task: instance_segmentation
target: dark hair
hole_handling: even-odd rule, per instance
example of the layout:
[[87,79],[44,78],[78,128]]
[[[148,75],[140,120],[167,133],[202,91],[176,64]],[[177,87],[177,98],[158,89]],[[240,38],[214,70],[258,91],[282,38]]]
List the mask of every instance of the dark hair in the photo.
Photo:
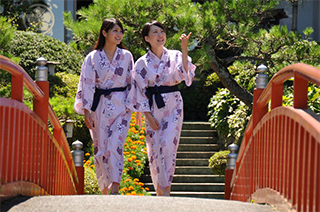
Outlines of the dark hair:
[[151,47],[150,43],[145,40],[145,36],[148,36],[149,34],[149,33],[151,26],[155,26],[159,27],[164,30],[165,34],[166,32],[166,28],[165,30],[164,24],[163,26],[160,22],[156,21],[151,21],[153,22],[149,22],[145,24],[142,30],[142,35],[143,39],[147,45],[151,48]]
[[[104,20],[100,29],[99,37],[97,42],[94,48],[96,50],[102,50],[105,44],[105,37],[104,37],[102,32],[104,31],[108,32],[111,29],[116,25],[117,25],[122,29],[120,30],[124,31],[123,29],[122,22],[121,24],[120,20],[113,18],[109,18],[111,19],[106,19]],[[122,42],[122,41],[116,46],[122,49],[126,49]]]

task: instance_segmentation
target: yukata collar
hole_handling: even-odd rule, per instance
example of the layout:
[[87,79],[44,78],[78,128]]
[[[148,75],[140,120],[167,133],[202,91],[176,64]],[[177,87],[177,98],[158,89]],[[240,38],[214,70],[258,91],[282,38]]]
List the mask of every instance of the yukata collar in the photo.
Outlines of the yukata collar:
[[159,59],[150,49],[148,52],[147,57],[149,57],[149,60],[148,61],[157,63],[164,62],[165,62],[168,55],[168,51],[167,48],[163,47],[163,53],[161,57],[161,59]]
[[102,49],[101,48],[100,52],[106,59],[107,63],[112,64],[114,66],[116,66],[117,65],[119,60],[120,60],[122,52],[122,49],[117,46],[116,49],[115,53],[111,62],[109,60],[107,57],[107,56],[104,50]]

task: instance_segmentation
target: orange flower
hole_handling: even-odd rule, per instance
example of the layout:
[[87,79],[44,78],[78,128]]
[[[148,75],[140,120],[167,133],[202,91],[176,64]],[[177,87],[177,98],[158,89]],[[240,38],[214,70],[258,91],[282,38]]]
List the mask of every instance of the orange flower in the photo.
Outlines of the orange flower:
[[139,183],[140,186],[144,186],[144,183],[140,182]]
[[133,160],[137,159],[137,157],[135,155],[131,157]]
[[94,165],[89,166],[92,168],[94,168]]
[[130,162],[134,160],[132,158],[128,158],[127,161]]
[[141,163],[137,163],[138,166],[141,166]]
[[133,151],[131,151],[131,154],[135,154],[135,152]]
[[131,146],[130,149],[136,149],[136,146]]
[[133,168],[132,167],[128,167],[129,170],[133,170]]
[[130,190],[134,190],[133,186],[129,186],[128,188],[129,192]]
[[136,163],[141,163],[141,161],[139,160],[135,160]]
[[136,193],[137,192],[133,191],[132,190],[131,195],[136,195]]
[[138,182],[139,180],[140,179],[136,178],[135,177],[134,182]]
[[146,189],[144,190],[149,191],[149,188],[147,187],[144,188]]
[[90,156],[90,153],[86,153],[85,156]]

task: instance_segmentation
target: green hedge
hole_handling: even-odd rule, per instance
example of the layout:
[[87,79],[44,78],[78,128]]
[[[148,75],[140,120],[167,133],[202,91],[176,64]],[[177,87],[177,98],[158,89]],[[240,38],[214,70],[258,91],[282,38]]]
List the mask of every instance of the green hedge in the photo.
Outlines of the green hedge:
[[73,74],[79,74],[81,70],[81,67],[84,57],[82,54],[65,43],[46,35],[38,33],[21,31],[16,31],[15,36],[8,46],[8,53],[21,58],[19,65],[23,67],[33,79],[36,65],[36,60],[40,57],[44,57],[48,61],[60,62],[60,64],[55,67],[56,72],[65,72]]
[[221,176],[225,175],[225,171],[227,163],[227,155],[231,152],[228,150],[224,150],[226,151],[220,151],[214,154],[209,160],[209,167],[214,175],[218,175]]

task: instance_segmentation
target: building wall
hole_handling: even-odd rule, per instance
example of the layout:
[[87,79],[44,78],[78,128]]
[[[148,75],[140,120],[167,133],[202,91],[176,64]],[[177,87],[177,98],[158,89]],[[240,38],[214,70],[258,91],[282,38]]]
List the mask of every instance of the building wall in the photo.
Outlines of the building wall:
[[[299,1],[298,8],[298,30],[301,34],[307,27],[312,27],[314,31],[314,32],[311,36],[313,39],[320,42],[320,12],[319,14],[320,8],[320,1],[318,0],[308,0],[306,1]],[[288,18],[280,20],[280,25],[282,25],[287,26],[290,31],[292,28],[292,6],[291,2],[283,1],[279,4],[278,8],[284,8],[285,11],[288,16]]]
[[76,0],[43,0],[44,4],[42,3],[32,5],[32,6],[36,12],[37,10],[39,15],[40,13],[41,20],[43,24],[42,23],[41,29],[41,33],[45,34],[62,41],[67,42],[68,38],[70,41],[70,36],[65,29],[63,22],[63,12],[66,11],[66,12],[70,11],[75,20],[76,2]]

